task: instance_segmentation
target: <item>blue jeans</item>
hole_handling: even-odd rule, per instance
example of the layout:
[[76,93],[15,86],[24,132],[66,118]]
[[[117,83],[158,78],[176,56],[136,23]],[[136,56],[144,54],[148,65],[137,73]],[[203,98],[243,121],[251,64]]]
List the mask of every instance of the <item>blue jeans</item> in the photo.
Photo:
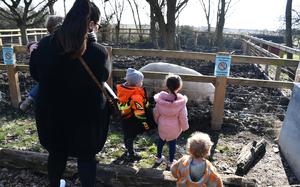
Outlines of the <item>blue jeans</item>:
[[39,84],[37,84],[33,86],[29,93],[29,97],[30,97],[35,101],[36,100],[39,88]]
[[[176,148],[176,139],[173,140],[169,141],[168,140],[169,150],[169,161],[172,162],[173,162],[175,156]],[[163,147],[166,142],[166,141],[161,139],[160,137],[157,143],[157,157],[160,158],[162,157],[162,153]]]

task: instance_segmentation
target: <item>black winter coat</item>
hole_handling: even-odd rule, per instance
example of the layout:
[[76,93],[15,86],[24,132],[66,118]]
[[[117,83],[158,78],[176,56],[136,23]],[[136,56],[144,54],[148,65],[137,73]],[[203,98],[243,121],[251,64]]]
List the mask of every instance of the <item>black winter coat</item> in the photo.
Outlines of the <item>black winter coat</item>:
[[[99,153],[103,147],[107,137],[109,121],[109,115],[108,106],[105,98],[102,93],[98,90],[94,81],[90,77],[78,59],[73,60],[67,55],[61,55],[62,49],[56,39],[56,34],[43,38],[39,43],[38,47],[32,54],[30,60],[30,71],[32,76],[39,84],[39,89],[36,101],[36,121],[40,143],[43,147],[49,151],[63,152],[75,157]],[[94,38],[88,38],[87,49],[83,57],[87,64],[101,83],[108,79],[111,68],[107,60],[108,57],[106,49],[101,45],[95,42]]]

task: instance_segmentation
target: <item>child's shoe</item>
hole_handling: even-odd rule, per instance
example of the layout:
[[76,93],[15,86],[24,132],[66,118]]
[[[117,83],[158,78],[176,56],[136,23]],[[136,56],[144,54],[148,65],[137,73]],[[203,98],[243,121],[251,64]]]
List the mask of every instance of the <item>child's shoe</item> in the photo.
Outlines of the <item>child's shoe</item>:
[[64,179],[60,179],[60,187],[66,187],[66,181]]
[[33,103],[33,99],[30,97],[28,97],[21,103],[20,108],[23,112],[27,111],[28,109],[32,104]]
[[161,158],[158,158],[157,156],[155,163],[157,164],[161,164],[165,158],[163,155]]
[[136,152],[132,153],[126,152],[126,156],[127,160],[132,162],[135,161],[141,160],[142,157],[137,153]]
[[176,160],[174,158],[173,162],[170,162],[170,160],[167,164],[167,170],[169,171],[171,167],[175,162],[176,164]]

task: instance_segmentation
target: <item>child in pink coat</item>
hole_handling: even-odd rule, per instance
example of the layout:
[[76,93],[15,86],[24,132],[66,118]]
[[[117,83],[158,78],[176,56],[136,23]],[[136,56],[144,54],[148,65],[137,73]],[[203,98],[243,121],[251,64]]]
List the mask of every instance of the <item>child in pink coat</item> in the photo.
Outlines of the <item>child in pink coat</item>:
[[162,155],[162,150],[165,143],[168,142],[169,146],[169,159],[168,168],[170,167],[174,160],[176,149],[176,139],[180,136],[181,132],[187,130],[189,127],[187,115],[187,110],[186,105],[187,101],[187,97],[177,92],[182,88],[182,81],[179,75],[170,74],[166,77],[165,81],[165,85],[168,91],[162,91],[154,96],[155,101],[156,105],[153,112],[155,121],[158,125],[159,139],[157,143],[157,156],[156,163],[159,164],[163,161],[164,157]]

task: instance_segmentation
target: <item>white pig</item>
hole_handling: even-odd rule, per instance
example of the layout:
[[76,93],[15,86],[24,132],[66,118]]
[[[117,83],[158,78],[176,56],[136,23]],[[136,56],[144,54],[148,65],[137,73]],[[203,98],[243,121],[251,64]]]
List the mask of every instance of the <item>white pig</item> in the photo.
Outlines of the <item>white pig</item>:
[[[183,81],[183,86],[181,91],[180,92],[188,96],[189,101],[193,102],[200,103],[204,101],[208,101],[209,100],[213,104],[215,88],[213,84],[211,83],[192,82],[190,81]],[[139,69],[141,71],[148,71],[168,73],[181,74],[198,75],[202,75],[202,74],[192,69],[177,65],[168,63],[160,62],[156,62],[158,63],[151,63],[146,65]],[[156,93],[164,89],[165,89],[163,82],[165,80],[157,79],[153,79],[145,78],[144,81],[144,86],[149,94],[154,93],[152,92]]]

